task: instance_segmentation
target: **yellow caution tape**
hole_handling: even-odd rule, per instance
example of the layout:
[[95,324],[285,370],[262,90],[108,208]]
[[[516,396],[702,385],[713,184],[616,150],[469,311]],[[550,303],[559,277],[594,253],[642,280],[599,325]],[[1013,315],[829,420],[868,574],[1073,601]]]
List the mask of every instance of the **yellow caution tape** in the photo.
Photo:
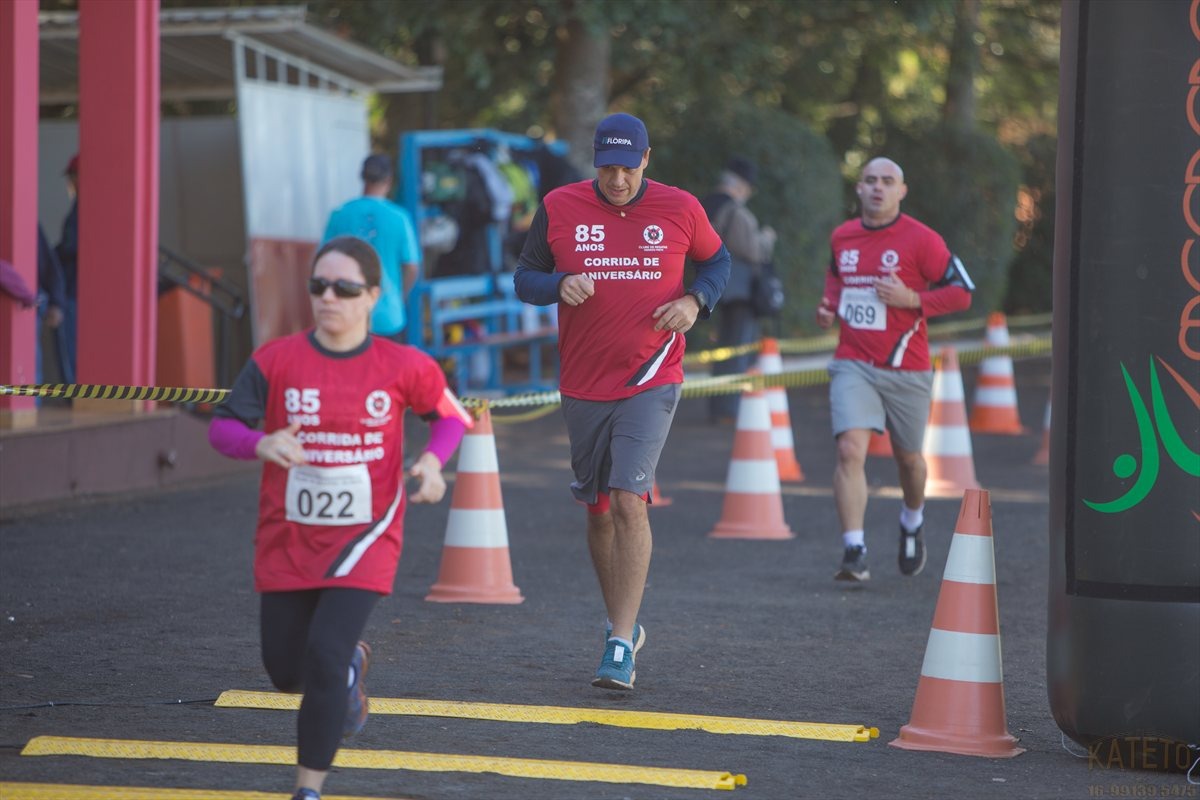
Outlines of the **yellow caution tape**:
[[761,347],[760,342],[752,342],[742,345],[717,348],[685,355],[681,362],[686,365],[697,365],[729,360],[738,356],[759,351]]
[[[220,404],[228,398],[229,390],[81,384],[77,385],[40,385],[0,386],[0,396],[24,396]],[[682,389],[684,398],[740,393],[749,388],[803,388],[827,383],[828,379],[825,367],[805,370],[787,371],[771,375],[741,374],[698,378],[684,381]],[[493,412],[520,408],[535,409],[519,414],[493,414],[493,421],[500,423],[525,422],[548,415],[562,401],[559,391],[542,391],[492,399],[473,397],[460,398],[464,406],[477,411],[485,407]],[[1052,347],[1051,337],[1043,336],[1003,347],[983,346],[964,348],[957,351],[960,366],[974,364],[990,356],[1030,357],[1048,354]],[[791,352],[808,352],[808,346],[820,343],[820,349],[828,349],[832,341],[820,340],[803,340],[801,348],[793,348]],[[725,348],[707,353],[722,353],[735,350],[749,352],[760,348],[759,342],[739,348]]]
[[[63,784],[16,783],[0,782],[0,797],[4,800],[280,800],[284,796],[279,792],[270,792],[193,789],[170,789],[151,787],[96,786]],[[356,797],[341,795],[323,795],[324,800],[385,800],[381,798]]]
[[960,365],[971,365],[993,356],[1009,356],[1013,358],[1025,358],[1045,355],[1052,350],[1052,340],[1048,336],[1028,340],[1002,347],[988,346],[965,348],[957,352]]
[[[746,783],[745,775],[724,772],[597,763],[378,750],[340,749],[332,765],[341,768],[397,769],[432,772],[495,773],[512,777],[628,784],[632,783],[685,788],[731,790]],[[23,756],[71,755],[120,759],[170,759],[213,762],[292,765],[296,764],[296,748],[282,746],[187,742],[167,742],[40,736],[29,741],[22,751]]]
[[130,400],[141,401],[158,401],[180,403],[223,403],[231,390],[223,389],[177,388],[165,387],[82,384],[44,384],[40,385],[0,385],[0,396],[24,396],[75,399]]
[[[836,346],[838,339],[837,334],[824,334],[802,339],[776,339],[781,355],[793,355],[808,354],[831,350]],[[760,342],[732,347],[726,347],[686,354],[683,360],[684,365],[692,366],[724,361],[752,352],[758,352],[761,348]],[[986,317],[967,320],[929,324],[928,335],[931,340],[942,339],[968,331],[985,329]],[[1052,321],[1052,313],[1007,317],[1006,325],[1009,329],[1024,327],[1039,327],[1049,325]]]
[[[382,714],[444,717],[523,723],[566,724],[591,723],[621,727],[658,730],[698,730],[718,734],[773,736],[847,742],[865,742],[878,736],[878,729],[849,724],[834,724],[682,714],[677,713],[546,706],[497,704],[490,703],[371,697],[371,713]],[[219,707],[294,710],[299,709],[300,695],[278,693],[231,690],[222,693],[214,704]]]

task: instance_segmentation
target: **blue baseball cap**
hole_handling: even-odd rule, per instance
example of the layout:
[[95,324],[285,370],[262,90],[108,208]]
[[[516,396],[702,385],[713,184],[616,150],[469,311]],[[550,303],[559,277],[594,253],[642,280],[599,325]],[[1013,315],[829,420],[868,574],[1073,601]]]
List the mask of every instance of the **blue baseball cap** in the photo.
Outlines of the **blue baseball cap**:
[[617,113],[608,116],[601,121],[597,127],[594,140],[594,167],[615,166],[637,169],[641,165],[643,154],[649,147],[649,140],[645,126],[641,120],[631,115],[623,113]]

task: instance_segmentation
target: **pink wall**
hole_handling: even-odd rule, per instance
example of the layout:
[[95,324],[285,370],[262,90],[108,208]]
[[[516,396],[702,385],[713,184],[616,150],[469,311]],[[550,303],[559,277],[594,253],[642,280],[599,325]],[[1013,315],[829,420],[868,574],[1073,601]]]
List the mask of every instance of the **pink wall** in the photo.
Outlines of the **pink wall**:
[[157,0],[80,0],[80,212],[78,382],[83,383],[154,385],[156,313],[159,136],[159,4]]
[[[37,286],[36,252],[37,192],[38,57],[39,48],[37,0],[10,0],[0,3],[0,257],[14,265],[29,287]],[[35,382],[36,332],[36,312],[22,307],[6,295],[0,295],[0,384],[30,384]],[[0,414],[29,412],[34,407],[32,398],[0,398]]]

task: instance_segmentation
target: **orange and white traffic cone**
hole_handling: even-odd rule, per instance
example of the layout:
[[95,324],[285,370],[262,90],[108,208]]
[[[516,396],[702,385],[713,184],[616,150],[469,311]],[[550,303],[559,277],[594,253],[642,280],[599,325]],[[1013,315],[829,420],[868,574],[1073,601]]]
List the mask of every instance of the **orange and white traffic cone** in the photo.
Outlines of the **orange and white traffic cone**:
[[964,495],[945,568],[910,719],[890,745],[902,749],[932,751],[999,758],[1012,757],[1024,752],[1007,730],[1003,683],[989,492],[982,490],[968,490]]
[[894,456],[889,432],[885,429],[882,435],[872,432],[870,438],[867,452],[869,456],[884,457],[890,458]]
[[[771,438],[780,480],[790,482],[803,482],[805,477],[795,454],[794,440],[786,391],[783,387],[768,387],[764,389],[767,400],[771,423]],[[759,362],[759,369],[763,375],[782,374],[782,361],[777,341],[769,337],[763,339]]]
[[964,391],[956,353],[952,347],[943,347],[939,365],[934,376],[930,417],[925,433],[922,450],[927,463],[926,495],[936,497],[956,496],[969,489],[980,489],[974,466],[971,439],[964,402]]
[[1035,465],[1048,465],[1050,457],[1050,437],[1051,415],[1051,403],[1048,398],[1045,408],[1043,427],[1041,442],[1039,449],[1033,458],[1031,463]]
[[425,599],[434,602],[464,602],[494,604],[518,604],[524,600],[513,580],[508,542],[507,527],[498,472],[498,462],[490,413],[485,408],[474,426],[462,439],[438,579]]
[[[1006,354],[985,357],[981,363],[974,398],[974,404],[970,418],[970,430],[975,433],[1017,435],[1024,433],[1018,411],[1012,357]],[[986,344],[993,347],[1007,347],[1010,343],[1005,314],[993,311],[987,319]]]
[[732,456],[728,472],[722,517],[709,536],[719,538],[762,539],[789,539],[795,537],[784,520],[779,474],[771,439],[771,420],[764,392],[760,389],[750,389],[743,394],[740,402]]
[[650,507],[663,507],[671,505],[674,499],[663,496],[660,492],[659,486],[656,480],[652,486]]

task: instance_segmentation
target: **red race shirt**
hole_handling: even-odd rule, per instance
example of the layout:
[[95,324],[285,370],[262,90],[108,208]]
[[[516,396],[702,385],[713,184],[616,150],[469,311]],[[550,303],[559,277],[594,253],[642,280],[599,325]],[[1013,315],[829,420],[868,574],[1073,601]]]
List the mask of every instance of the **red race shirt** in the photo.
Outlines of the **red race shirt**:
[[[297,421],[308,464],[287,470],[270,463],[264,464],[260,489],[260,511],[255,540],[254,585],[259,592],[335,587],[356,588],[390,594],[402,547],[402,520],[406,502],[403,484],[403,416],[407,407],[422,415],[434,414],[447,386],[442,371],[430,357],[416,349],[371,336],[361,349],[343,355],[317,349],[306,332],[271,341],[254,352],[253,359],[263,379],[253,392],[261,405],[264,431],[272,432]],[[250,417],[255,398],[230,398]]]
[[[894,222],[879,228],[867,228],[858,217],[839,225],[831,237],[832,260],[824,294],[825,299],[838,310],[840,333],[834,358],[863,361],[876,366],[908,370],[929,370],[930,365],[926,318],[968,308],[971,293],[960,285],[940,285],[929,288],[947,278],[953,257],[940,235],[908,215],[902,214]],[[873,289],[874,280],[893,274],[920,295],[921,308],[910,309],[884,305]]]
[[684,266],[688,257],[698,262],[711,258],[722,245],[697,198],[683,190],[648,180],[645,191],[636,202],[617,207],[598,199],[592,181],[577,182],[552,191],[544,201],[548,221],[547,238],[558,272],[570,274],[586,273],[595,282],[595,294],[579,306],[559,304],[560,391],[565,395],[579,399],[605,401],[623,399],[655,386],[683,382],[684,335],[655,329],[654,310],[684,295]]

